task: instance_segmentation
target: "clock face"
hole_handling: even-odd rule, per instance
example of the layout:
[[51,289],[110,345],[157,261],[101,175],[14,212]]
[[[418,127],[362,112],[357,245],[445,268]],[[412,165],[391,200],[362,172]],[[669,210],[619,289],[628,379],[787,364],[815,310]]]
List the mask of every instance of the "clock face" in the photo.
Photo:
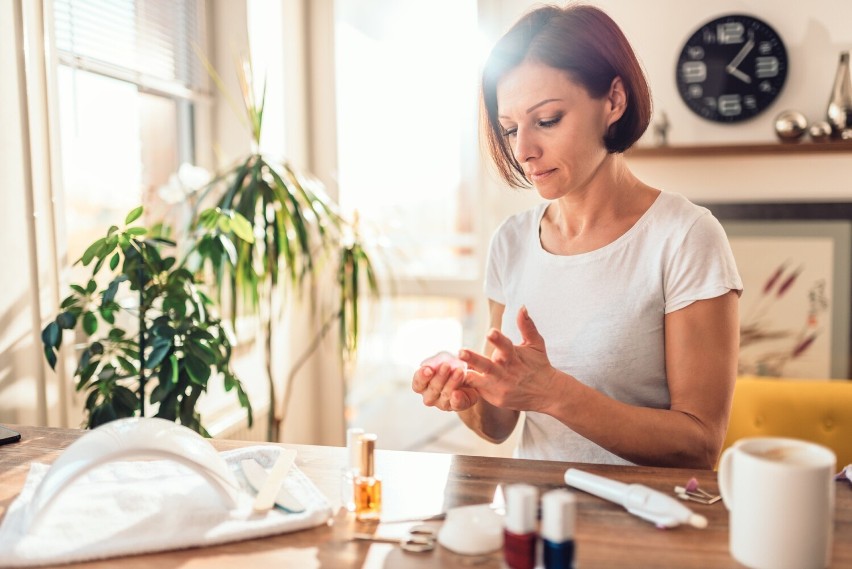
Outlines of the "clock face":
[[728,15],[713,20],[701,26],[686,42],[679,56],[676,69],[676,82],[681,98],[692,111],[708,120],[724,123],[731,123],[750,119],[769,107],[779,94],[785,82],[788,68],[787,52],[781,39],[774,29],[761,20],[746,15]]

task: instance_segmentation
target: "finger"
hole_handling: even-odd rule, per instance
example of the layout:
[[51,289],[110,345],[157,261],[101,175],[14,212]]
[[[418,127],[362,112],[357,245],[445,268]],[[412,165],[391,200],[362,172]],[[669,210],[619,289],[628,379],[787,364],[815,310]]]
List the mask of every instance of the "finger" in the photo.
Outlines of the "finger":
[[449,401],[451,410],[456,411],[463,411],[472,407],[479,401],[479,393],[474,389],[467,387],[463,387],[452,392]]
[[425,405],[434,406],[440,402],[442,390],[452,374],[452,370],[448,364],[444,363],[439,366],[431,380],[421,394]]
[[467,364],[468,368],[483,374],[487,373],[493,369],[493,362],[487,357],[467,349],[459,351],[459,358]]
[[417,393],[421,393],[424,391],[435,374],[434,370],[430,367],[423,366],[417,369],[412,380],[412,389]]
[[543,349],[545,348],[545,343],[543,338],[538,331],[527,310],[526,306],[522,306],[518,313],[516,320],[517,325],[522,337],[524,344]]
[[501,350],[507,352],[511,351],[513,347],[513,344],[511,340],[501,332],[495,328],[491,328],[486,335],[487,340],[494,346],[496,350]]

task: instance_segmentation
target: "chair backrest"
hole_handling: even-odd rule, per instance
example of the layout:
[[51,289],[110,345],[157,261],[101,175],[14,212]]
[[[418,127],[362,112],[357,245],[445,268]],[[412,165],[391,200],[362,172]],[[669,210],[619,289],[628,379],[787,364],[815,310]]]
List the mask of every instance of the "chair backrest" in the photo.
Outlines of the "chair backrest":
[[783,436],[807,440],[821,444],[833,450],[837,457],[837,470],[852,462],[852,380],[822,380],[766,378],[743,376],[738,378],[735,387],[732,410],[728,430],[723,448],[727,448],[740,438],[759,436]]

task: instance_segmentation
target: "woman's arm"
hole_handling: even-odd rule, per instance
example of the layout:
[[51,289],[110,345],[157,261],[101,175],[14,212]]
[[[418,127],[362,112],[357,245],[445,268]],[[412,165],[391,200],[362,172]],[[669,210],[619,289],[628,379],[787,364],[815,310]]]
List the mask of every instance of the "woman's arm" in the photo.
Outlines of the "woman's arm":
[[[517,423],[520,414],[519,410],[514,410],[496,407],[473,392],[456,389],[449,397],[450,408],[457,411],[460,418],[467,426],[481,437],[493,443],[502,443],[511,435]],[[505,306],[490,299],[489,300],[490,325],[492,329],[500,329]],[[495,347],[487,341],[483,351],[486,356],[491,356]],[[470,396],[476,396],[475,403]]]
[[719,297],[697,302],[665,316],[665,341],[667,380],[671,398],[671,408],[663,410],[635,406],[617,401],[581,383],[573,377],[552,367],[547,358],[544,342],[524,308],[518,314],[518,325],[523,337],[521,345],[515,345],[495,328],[489,332],[488,339],[494,347],[489,358],[466,350],[460,355],[468,364],[466,383],[491,405],[505,409],[538,411],[555,417],[576,432],[622,458],[638,464],[647,465],[712,468],[717,460],[726,431],[736,372],[739,338],[738,296],[732,291]]

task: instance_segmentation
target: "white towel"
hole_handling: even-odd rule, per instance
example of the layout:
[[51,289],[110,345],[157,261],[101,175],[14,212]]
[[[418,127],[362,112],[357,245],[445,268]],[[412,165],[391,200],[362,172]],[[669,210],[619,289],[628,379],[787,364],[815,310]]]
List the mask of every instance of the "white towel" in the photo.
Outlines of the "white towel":
[[33,532],[28,533],[25,524],[26,507],[50,466],[33,462],[22,490],[10,506],[0,526],[0,567],[22,567],[74,562],[224,543],[300,530],[326,523],[332,514],[331,506],[319,489],[294,464],[284,481],[284,485],[307,509],[295,515],[276,508],[264,514],[254,513],[252,507],[253,495],[238,465],[242,459],[253,458],[266,468],[270,468],[280,452],[280,447],[266,445],[249,447],[220,453],[247,493],[240,493],[238,508],[229,510],[206,480],[186,467],[172,461],[128,461],[107,463],[87,473],[62,492]]

